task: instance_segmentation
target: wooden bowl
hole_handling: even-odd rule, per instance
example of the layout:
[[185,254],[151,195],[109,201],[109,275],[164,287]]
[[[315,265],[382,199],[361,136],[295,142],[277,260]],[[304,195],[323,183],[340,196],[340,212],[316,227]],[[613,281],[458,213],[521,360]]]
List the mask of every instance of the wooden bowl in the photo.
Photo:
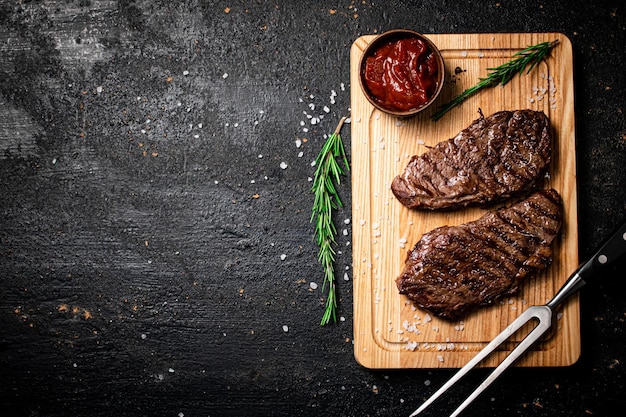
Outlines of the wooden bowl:
[[[399,29],[386,32],[375,38],[366,48],[361,58],[359,70],[359,82],[364,95],[373,106],[384,112],[395,116],[404,117],[414,116],[427,108],[436,100],[442,89],[445,75],[443,58],[438,48],[425,36],[412,30]],[[413,55],[407,52],[413,50]],[[422,51],[418,48],[427,48]]]

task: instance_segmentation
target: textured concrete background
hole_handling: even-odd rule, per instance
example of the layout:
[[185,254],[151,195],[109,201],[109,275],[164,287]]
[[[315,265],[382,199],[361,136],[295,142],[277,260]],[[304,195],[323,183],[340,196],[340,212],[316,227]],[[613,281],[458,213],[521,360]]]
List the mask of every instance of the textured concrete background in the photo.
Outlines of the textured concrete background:
[[[363,1],[273,2],[259,1],[4,1],[0,3],[0,408],[6,416],[292,416],[296,415],[373,416],[407,415],[451,375],[451,371],[373,371],[361,368],[352,357],[352,282],[342,280],[343,270],[351,265],[350,234],[350,176],[340,188],[346,208],[338,213],[339,240],[338,267],[341,322],[323,329],[318,325],[323,309],[322,277],[310,222],[312,161],[340,117],[349,114],[349,47],[358,36],[408,27],[424,33],[510,32],[562,32],[570,38],[574,47],[577,132],[580,256],[585,258],[626,215],[626,132],[624,79],[626,34],[624,1]],[[621,265],[587,288],[582,297],[583,355],[578,364],[566,369],[512,369],[464,415],[601,416],[621,415],[625,401],[626,288]],[[459,401],[485,372],[477,371],[450,394],[451,401]],[[318,125],[300,126],[305,112],[325,115]],[[349,153],[349,128],[342,133]]]

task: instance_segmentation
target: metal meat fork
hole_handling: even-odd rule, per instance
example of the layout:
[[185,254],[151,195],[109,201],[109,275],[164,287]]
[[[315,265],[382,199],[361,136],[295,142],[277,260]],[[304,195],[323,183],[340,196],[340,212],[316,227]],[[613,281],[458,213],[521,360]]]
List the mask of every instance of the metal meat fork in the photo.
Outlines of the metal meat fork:
[[425,409],[473,368],[488,356],[500,345],[504,342],[532,319],[536,320],[537,324],[528,334],[513,350],[458,408],[449,417],[456,417],[497,378],[552,326],[552,317],[556,308],[585,285],[587,280],[599,270],[610,265],[626,252],[626,222],[619,227],[619,228],[601,247],[592,257],[580,266],[568,279],[553,298],[544,306],[531,306],[509,325],[423,404],[409,416],[414,417]]

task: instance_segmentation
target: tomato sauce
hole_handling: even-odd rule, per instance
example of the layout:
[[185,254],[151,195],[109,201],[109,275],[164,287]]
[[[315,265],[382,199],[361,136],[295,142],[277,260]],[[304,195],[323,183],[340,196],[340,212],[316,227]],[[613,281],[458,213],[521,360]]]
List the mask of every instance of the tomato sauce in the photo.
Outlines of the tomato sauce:
[[436,55],[423,40],[415,38],[402,38],[383,45],[376,49],[371,56],[366,58],[364,77],[366,86],[375,101],[381,106],[390,110],[406,112],[418,109],[428,103],[435,93],[438,86],[438,64]]

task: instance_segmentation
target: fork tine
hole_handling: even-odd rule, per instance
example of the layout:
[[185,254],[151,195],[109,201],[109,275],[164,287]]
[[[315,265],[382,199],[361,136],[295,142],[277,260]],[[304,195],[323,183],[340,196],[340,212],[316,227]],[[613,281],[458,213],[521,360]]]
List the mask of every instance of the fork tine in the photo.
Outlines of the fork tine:
[[[424,410],[477,365],[488,356],[500,345],[530,320],[534,316],[532,306],[510,324],[464,366],[416,410],[408,417],[414,417]],[[468,401],[465,406],[470,403]],[[516,348],[513,352],[517,350]]]
[[541,337],[551,326],[551,322],[539,319],[539,322],[530,332],[513,350],[496,368],[468,397],[449,417],[456,417],[475,399],[488,387],[509,367],[523,354],[527,351],[529,347]]

